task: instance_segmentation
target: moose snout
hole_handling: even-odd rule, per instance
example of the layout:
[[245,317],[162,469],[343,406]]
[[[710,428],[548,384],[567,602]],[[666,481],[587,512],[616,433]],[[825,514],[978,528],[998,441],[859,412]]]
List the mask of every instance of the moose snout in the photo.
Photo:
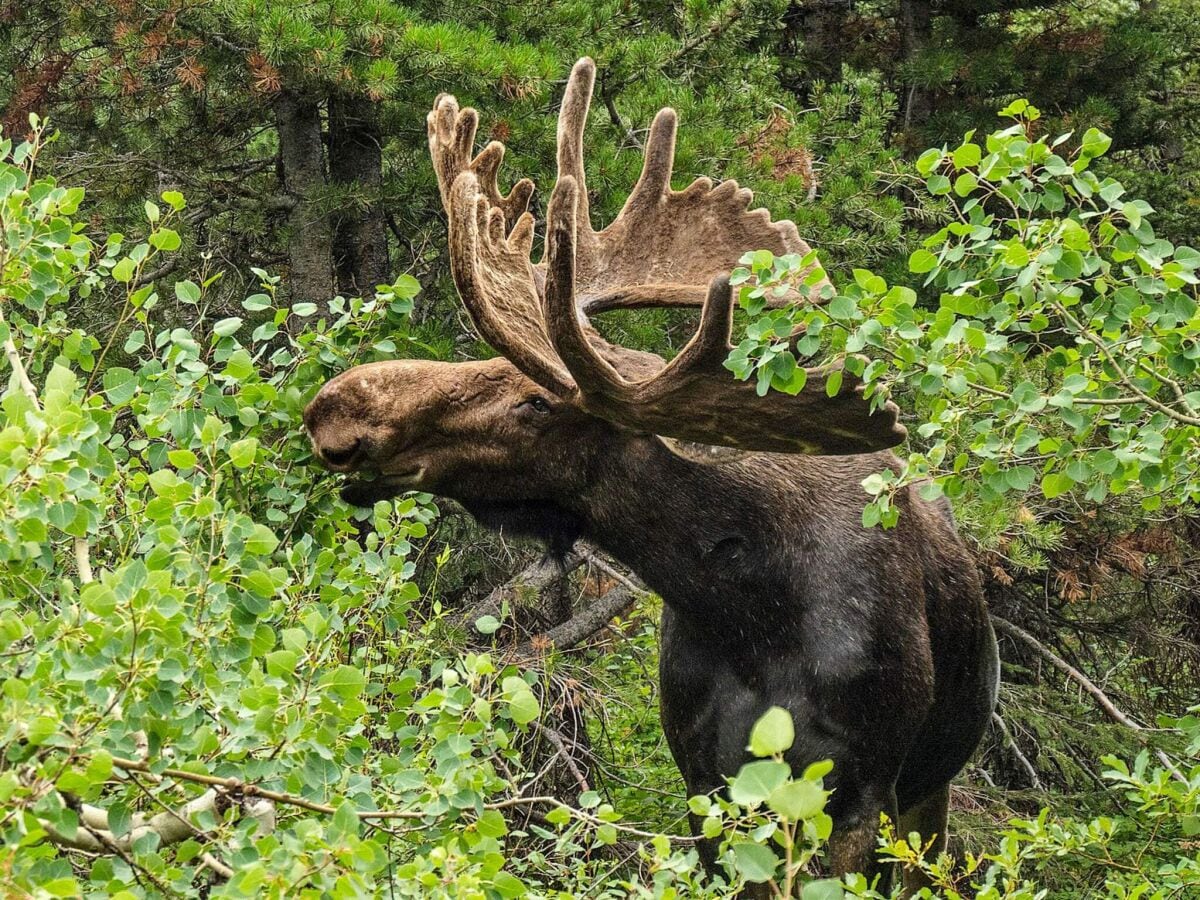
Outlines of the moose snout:
[[363,445],[362,437],[355,437],[349,443],[340,446],[331,444],[321,445],[314,440],[314,449],[318,457],[331,468],[340,469],[350,467],[359,455]]
[[363,462],[370,450],[367,438],[361,419],[345,415],[328,394],[327,386],[308,406],[304,413],[304,423],[316,458],[325,467],[338,472],[350,471]]

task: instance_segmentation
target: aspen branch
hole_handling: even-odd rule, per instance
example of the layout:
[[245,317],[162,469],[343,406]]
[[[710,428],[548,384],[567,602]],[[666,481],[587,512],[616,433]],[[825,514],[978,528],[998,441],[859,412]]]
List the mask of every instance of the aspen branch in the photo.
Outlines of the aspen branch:
[[133,816],[129,830],[119,837],[112,833],[107,810],[93,805],[81,804],[77,809],[80,827],[73,837],[67,836],[45,821],[40,823],[55,844],[92,853],[109,853],[115,848],[129,853],[138,839],[150,833],[156,834],[163,845],[175,844],[201,833],[191,822],[192,817],[205,812],[217,813],[217,792],[210,789],[200,796],[188,802],[179,811],[168,809],[148,818],[141,814]]
[[1055,310],[1075,328],[1082,337],[1097,348],[1112,367],[1123,384],[1146,404],[1181,423],[1200,427],[1200,417],[1183,413],[1171,406],[1162,402],[1151,396],[1139,387],[1116,359],[1103,339],[1096,335],[1060,303],[1052,303]]
[[[170,778],[222,789],[245,798],[264,800],[331,815],[338,811],[332,805],[313,802],[295,795],[266,789],[239,779],[208,775],[174,768],[166,768],[154,773],[149,762],[112,757],[113,766],[124,771],[144,773],[157,782]],[[528,797],[514,797],[482,804],[484,810],[500,810],[531,805],[546,805],[562,808],[578,819],[597,826],[610,824],[619,831],[639,837],[651,839],[661,835],[617,823],[609,823],[551,796],[540,795]],[[363,822],[394,819],[421,820],[430,818],[432,814],[416,810],[357,810],[356,814]],[[669,836],[672,843],[683,844],[694,844],[702,838]],[[251,805],[246,808],[249,814],[257,808],[257,815],[264,815],[265,809]],[[273,828],[274,808],[269,811]]]
[[[10,333],[4,340],[3,347],[5,355],[15,375],[20,388],[37,410],[42,410],[36,387],[31,380]],[[86,538],[74,537],[73,546],[80,583],[85,584],[91,582],[94,576],[90,560],[90,548]],[[0,324],[4,324],[4,316],[0,312]]]

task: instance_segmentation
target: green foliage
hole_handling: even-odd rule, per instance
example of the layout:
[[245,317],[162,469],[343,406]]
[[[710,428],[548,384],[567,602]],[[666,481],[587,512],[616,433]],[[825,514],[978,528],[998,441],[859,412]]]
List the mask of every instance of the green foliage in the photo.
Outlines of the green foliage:
[[[405,277],[370,300],[339,301],[303,333],[291,323],[312,311],[276,307],[272,276],[243,305],[258,324],[205,317],[205,287],[197,283],[199,313],[191,327],[156,327],[151,316],[158,298],[153,285],[138,286],[140,270],[155,263],[183,199],[166,195],[167,212],[147,206],[149,238],[132,246],[117,236],[94,248],[68,219],[82,196],[30,175],[37,144],[18,146],[0,171],[6,187],[0,291],[13,379],[0,404],[0,521],[5,532],[0,559],[0,745],[6,890],[59,895],[291,895],[299,889],[329,896],[373,894],[382,881],[404,896],[508,897],[547,875],[531,860],[503,855],[511,829],[500,810],[531,803],[562,810],[580,846],[612,842],[617,817],[610,806],[577,811],[552,798],[518,799],[522,737],[541,713],[536,680],[485,655],[450,653],[434,639],[437,622],[422,617],[411,554],[437,512],[425,496],[377,505],[364,538],[347,510],[310,473],[306,443],[296,426],[305,397],[332,371],[397,350],[379,331],[402,336],[417,284]],[[122,339],[137,368],[95,366],[98,342],[69,328],[63,310],[72,291],[121,292],[125,304],[100,354]],[[169,840],[150,817],[167,810],[191,823]],[[275,804],[267,816],[253,806],[260,791]],[[99,849],[99,858],[71,857],[68,848]]]
[[[742,379],[756,375],[760,389],[799,390],[805,381],[797,358],[828,351],[879,400],[892,391],[910,390],[929,410],[917,432],[926,449],[909,454],[901,470],[871,476],[863,485],[876,500],[864,510],[864,523],[893,523],[898,513],[892,499],[899,488],[937,476],[921,490],[925,497],[961,496],[972,482],[984,499],[1036,489],[1049,501],[1074,492],[1096,504],[1113,494],[1136,493],[1144,510],[1200,500],[1200,353],[1197,290],[1200,252],[1156,236],[1148,203],[1128,197],[1121,183],[1094,175],[1090,164],[1109,150],[1111,139],[1092,128],[1067,152],[1070,134],[1052,140],[1030,136],[1040,112],[1022,99],[1001,112],[1016,122],[977,143],[969,132],[960,146],[927,151],[916,163],[927,191],[950,201],[955,220],[927,238],[909,258],[909,270],[937,293],[936,305],[920,303],[917,291],[856,268],[853,281],[822,304],[776,311],[756,318],[728,364]],[[748,254],[734,276],[747,311],[760,314],[768,293],[820,277],[812,259],[782,258],[761,252]],[[827,376],[828,391],[835,393],[843,376],[840,369]]]
[[[1075,897],[1088,884],[1092,896],[1124,900],[1143,897],[1161,899],[1188,896],[1200,886],[1200,851],[1194,838],[1200,831],[1200,764],[1181,769],[1166,759],[1166,765],[1151,765],[1151,752],[1143,750],[1131,765],[1115,757],[1106,757],[1104,778],[1111,783],[1114,800],[1123,801],[1122,814],[1106,815],[1086,821],[1071,820],[1044,809],[1033,819],[1013,819],[995,851],[969,856],[960,867],[946,857],[931,862],[924,859],[922,839],[916,835],[900,837],[887,828],[882,853],[902,865],[924,871],[932,885],[922,896],[958,900],[1039,900],[1044,897]],[[1072,882],[1062,891],[1049,891],[1039,882],[1062,859],[1072,860]],[[1196,760],[1197,721],[1194,716],[1162,724],[1175,727],[1180,737],[1193,743],[1188,752]],[[872,897],[873,893],[855,891],[855,896]]]

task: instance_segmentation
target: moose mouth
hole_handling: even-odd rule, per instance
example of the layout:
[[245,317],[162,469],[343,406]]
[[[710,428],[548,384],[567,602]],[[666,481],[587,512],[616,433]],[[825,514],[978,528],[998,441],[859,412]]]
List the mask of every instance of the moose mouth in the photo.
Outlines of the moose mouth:
[[425,467],[421,466],[400,473],[359,476],[347,479],[340,490],[340,497],[348,504],[359,507],[368,507],[379,501],[391,499],[404,493],[416,489],[425,472]]

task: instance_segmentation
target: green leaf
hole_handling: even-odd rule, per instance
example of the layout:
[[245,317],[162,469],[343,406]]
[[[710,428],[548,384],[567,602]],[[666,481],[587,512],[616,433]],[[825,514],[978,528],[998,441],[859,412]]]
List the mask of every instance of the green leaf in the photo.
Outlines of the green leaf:
[[243,300],[242,305],[245,310],[254,312],[269,309],[272,305],[272,298],[268,295],[263,293],[260,293],[249,296]]
[[343,664],[321,677],[319,684],[327,690],[344,700],[354,700],[364,691],[366,684],[366,679],[360,670],[352,666]]
[[909,271],[918,274],[928,272],[935,268],[938,264],[938,259],[934,254],[927,250],[922,248],[917,250],[912,253],[909,259]]
[[120,801],[115,801],[108,806],[107,815],[108,829],[114,837],[119,838],[129,833],[132,822],[132,814],[127,805]]
[[138,384],[135,374],[132,370],[121,367],[111,367],[105,371],[102,379],[105,393],[111,403],[118,405],[126,403],[135,396],[138,390]]
[[1099,130],[1093,127],[1088,129],[1083,136],[1081,148],[1081,155],[1088,159],[1100,156],[1107,152],[1112,142],[1111,138]]
[[1042,478],[1041,485],[1042,493],[1046,499],[1054,499],[1071,490],[1075,482],[1065,473],[1054,472],[1046,475]]
[[477,619],[474,624],[475,631],[483,635],[490,635],[496,632],[501,626],[501,622],[494,616],[488,614]]
[[507,823],[502,814],[496,810],[485,810],[480,815],[476,824],[476,829],[482,836],[497,838],[507,834]]
[[953,159],[954,165],[958,168],[968,168],[978,166],[982,158],[982,151],[978,144],[971,143],[964,143],[953,152]]
[[842,883],[837,879],[829,878],[807,883],[803,886],[803,900],[844,900],[846,895]]
[[774,812],[793,821],[806,820],[822,811],[826,802],[826,792],[812,781],[800,780],[791,780],[777,788],[767,797],[767,804]]
[[336,840],[344,840],[351,837],[358,837],[360,821],[352,801],[346,800],[339,804],[330,823],[330,835]]
[[844,377],[844,372],[841,368],[831,371],[826,380],[825,391],[828,397],[832,398],[837,396],[840,393]]
[[245,553],[254,556],[269,556],[275,550],[279,543],[279,539],[270,528],[261,524],[255,524],[252,535],[245,540]]
[[178,191],[168,190],[161,193],[161,199],[170,206],[176,212],[182,211],[186,206],[186,201],[184,195]]
[[538,718],[541,712],[539,703],[533,692],[528,689],[514,693],[508,700],[509,714],[513,721],[521,725],[527,724]]
[[826,309],[830,317],[834,319],[849,319],[853,317],[857,311],[857,305],[853,299],[844,295],[838,295],[831,300]]
[[183,303],[194,304],[198,303],[201,297],[201,289],[197,284],[189,280],[183,280],[175,283],[174,289],[176,297]]
[[786,781],[790,775],[790,767],[785,763],[772,760],[760,760],[743,765],[737,775],[730,784],[729,795],[734,802],[744,806],[755,806],[766,800],[774,790]]
[[165,227],[154,230],[148,239],[150,244],[158,250],[166,252],[171,252],[179,249],[181,245],[181,239],[177,232],[171,229]]
[[792,746],[795,738],[794,726],[791,714],[781,707],[773,706],[758,719],[751,731],[747,749],[756,757],[765,757],[784,752]]
[[222,337],[230,336],[236,332],[241,327],[243,320],[239,317],[227,317],[215,323],[212,330],[215,335]]
[[228,453],[232,464],[239,469],[244,469],[248,467],[254,462],[258,447],[258,440],[252,437],[237,441],[229,446]]
[[277,677],[293,675],[300,656],[294,651],[285,649],[271,652],[266,655],[265,660],[267,674]]
[[417,279],[411,275],[407,274],[402,274],[396,280],[392,286],[394,293],[399,297],[406,299],[411,299],[416,297],[421,291],[421,286]]
[[112,276],[115,281],[122,283],[127,283],[131,281],[135,268],[135,264],[131,258],[127,257],[123,257],[112,269]]
[[753,883],[764,883],[772,879],[775,874],[779,861],[774,852],[767,846],[751,842],[740,842],[733,845],[734,863],[736,871],[747,881]]
[[175,449],[168,451],[168,459],[174,468],[185,470],[190,469],[195,467],[198,461],[196,454],[192,451],[188,449]]

